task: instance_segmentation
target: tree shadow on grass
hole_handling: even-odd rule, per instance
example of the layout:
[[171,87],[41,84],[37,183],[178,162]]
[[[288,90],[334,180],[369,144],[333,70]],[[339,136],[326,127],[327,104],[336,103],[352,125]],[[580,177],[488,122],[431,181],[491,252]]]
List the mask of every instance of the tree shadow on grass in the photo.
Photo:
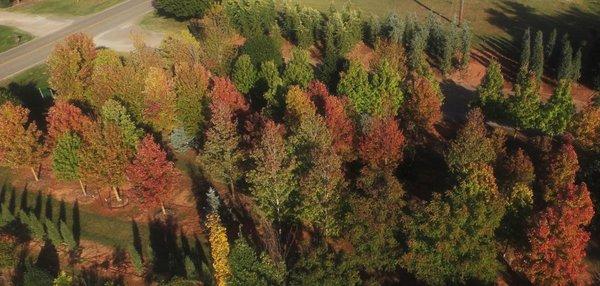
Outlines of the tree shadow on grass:
[[513,39],[490,35],[481,36],[482,43],[479,51],[483,56],[473,57],[485,65],[487,58],[496,58],[507,72],[508,78],[514,80],[520,54],[520,39],[527,28],[532,28],[532,35],[539,30],[547,37],[555,27],[558,32],[557,47],[563,34],[568,33],[573,46],[576,50],[584,42],[588,43],[587,48],[584,52],[584,80],[589,80],[590,73],[597,63],[600,52],[600,14],[583,10],[574,4],[568,8],[550,15],[518,2],[507,0],[496,2],[496,6],[485,10],[489,23],[499,28],[508,34]]
[[8,85],[9,91],[22,102],[22,104],[30,110],[30,119],[35,121],[40,129],[44,130],[46,129],[45,118],[49,108],[53,105],[53,98],[45,92],[41,91],[35,83],[31,82],[23,84],[13,82]]

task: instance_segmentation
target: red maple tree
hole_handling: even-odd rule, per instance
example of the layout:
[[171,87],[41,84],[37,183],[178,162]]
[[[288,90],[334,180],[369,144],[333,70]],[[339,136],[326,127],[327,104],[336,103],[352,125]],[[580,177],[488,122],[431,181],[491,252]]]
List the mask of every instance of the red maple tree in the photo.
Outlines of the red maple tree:
[[532,283],[536,285],[585,285],[581,274],[586,272],[586,265],[584,261],[586,253],[586,247],[591,235],[584,229],[591,221],[594,211],[589,191],[586,185],[577,186],[570,183],[557,194],[557,203],[551,204],[534,219],[535,224],[528,234],[531,245],[531,251],[526,255],[525,266],[525,273]]
[[167,154],[154,140],[151,135],[146,135],[139,144],[137,149],[137,153],[131,164],[127,167],[126,172],[127,177],[133,186],[134,191],[144,202],[143,206],[153,206],[160,205],[164,215],[166,211],[164,207],[165,195],[174,189],[179,175],[173,163],[167,159]]
[[554,200],[556,196],[556,191],[570,184],[575,183],[576,176],[579,169],[579,164],[577,154],[574,147],[568,139],[564,144],[559,147],[559,149],[553,152],[550,157],[546,172],[545,188],[545,199],[548,201]]
[[236,113],[246,113],[249,109],[249,105],[245,98],[236,88],[233,82],[229,79],[225,77],[214,77],[213,80],[213,85],[212,90],[210,95],[213,102],[218,101],[223,102],[229,105],[232,110]]
[[81,136],[85,135],[86,132],[90,130],[93,124],[90,118],[83,114],[81,109],[63,100],[59,100],[50,108],[46,118],[48,131],[48,135],[47,145],[52,146],[58,138],[68,132],[74,132]]
[[360,157],[367,165],[370,169],[379,171],[385,173],[394,171],[402,158],[404,143],[404,136],[398,125],[398,122],[392,117],[386,118],[374,118],[370,125],[369,130],[360,140],[359,147],[359,153]]
[[332,135],[333,143],[333,147],[337,154],[347,161],[354,159],[355,140],[355,125],[346,111],[348,101],[346,97],[332,96],[329,92],[324,84],[318,81],[313,81],[309,87],[309,93],[317,105],[321,107],[327,127]]

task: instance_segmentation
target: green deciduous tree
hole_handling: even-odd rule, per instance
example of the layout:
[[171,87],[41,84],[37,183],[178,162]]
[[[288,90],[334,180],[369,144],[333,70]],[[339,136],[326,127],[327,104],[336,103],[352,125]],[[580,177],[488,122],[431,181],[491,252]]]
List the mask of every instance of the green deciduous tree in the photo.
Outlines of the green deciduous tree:
[[453,190],[447,192],[443,195],[435,194],[432,200],[424,205],[414,206],[413,213],[405,220],[405,229],[407,237],[408,251],[402,258],[402,264],[419,279],[424,281],[431,285],[460,284],[470,281],[480,281],[484,283],[490,283],[494,281],[500,268],[500,264],[497,259],[497,248],[495,240],[495,231],[499,227],[504,211],[504,207],[496,187],[492,168],[486,165],[480,165],[465,176]]
[[514,86],[514,95],[508,98],[508,109],[512,118],[519,127],[529,129],[533,129],[538,127],[540,119],[540,83],[534,75],[529,75]]
[[113,124],[118,127],[120,131],[122,136],[123,142],[130,150],[134,150],[143,134],[143,130],[139,129],[136,124],[131,117],[125,107],[118,102],[114,100],[110,99],[103,104],[101,111],[101,118],[104,124]]
[[226,183],[229,187],[231,192],[235,197],[235,187],[242,174],[241,164],[244,159],[244,155],[240,147],[240,136],[238,133],[238,121],[234,114],[234,110],[225,102],[219,101],[213,101],[210,108],[211,112],[211,117],[210,126],[206,133],[206,141],[203,149],[198,159],[202,164],[203,170],[213,179]]
[[208,98],[208,89],[210,76],[207,70],[200,64],[179,63],[175,65],[175,73],[173,90],[176,96],[176,113],[178,125],[182,127],[190,137],[197,137],[201,132],[206,120],[206,113]]
[[369,75],[360,62],[351,62],[348,71],[344,74],[342,76],[337,88],[339,94],[348,96],[350,102],[356,112],[360,114],[371,114],[380,104],[379,97],[371,88],[369,80]]
[[244,54],[239,56],[234,65],[232,72],[232,78],[238,90],[243,93],[246,94],[254,87],[258,79],[258,73],[254,65],[251,60],[250,55]]
[[570,80],[561,80],[555,90],[552,96],[546,104],[543,109],[542,119],[540,125],[541,130],[549,134],[556,135],[564,132],[569,125],[575,113],[575,107],[571,93],[571,84]]
[[504,79],[502,75],[500,64],[496,61],[492,61],[488,66],[486,74],[477,90],[478,96],[478,102],[486,113],[486,115],[497,118],[501,116],[501,112],[503,112],[503,105],[505,102],[506,98],[503,92]]
[[283,73],[283,80],[286,86],[293,85],[298,85],[305,89],[308,85],[314,78],[314,73],[313,68],[309,60],[309,55],[307,51],[298,49],[293,49],[293,57],[286,65],[285,69]]
[[59,180],[68,181],[78,180],[83,194],[85,196],[87,195],[85,187],[83,183],[80,168],[81,161],[80,156],[80,150],[82,146],[82,141],[80,137],[72,133],[66,133],[59,138],[53,151],[52,156],[52,165],[54,174]]
[[268,121],[265,126],[260,141],[252,153],[252,157],[256,167],[247,174],[253,196],[256,200],[261,211],[267,218],[273,221],[278,225],[295,214],[295,203],[297,195],[297,179],[294,173],[297,164],[295,158],[289,153],[284,135],[284,129],[272,121]]

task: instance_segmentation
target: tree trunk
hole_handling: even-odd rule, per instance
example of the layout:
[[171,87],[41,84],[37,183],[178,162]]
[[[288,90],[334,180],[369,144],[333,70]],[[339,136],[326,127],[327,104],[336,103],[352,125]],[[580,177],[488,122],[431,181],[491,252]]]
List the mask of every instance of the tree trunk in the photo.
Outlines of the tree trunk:
[[81,179],[79,179],[79,183],[83,194],[85,196],[87,196],[87,193],[84,185]]
[[30,167],[30,169],[33,175],[36,182],[39,181],[38,175],[35,170],[34,167]]
[[165,207],[164,208],[164,204],[162,201],[160,204],[163,215],[165,215],[166,217],[167,213]]
[[117,202],[121,202],[122,200],[116,187],[113,186],[112,189],[114,195],[117,201]]

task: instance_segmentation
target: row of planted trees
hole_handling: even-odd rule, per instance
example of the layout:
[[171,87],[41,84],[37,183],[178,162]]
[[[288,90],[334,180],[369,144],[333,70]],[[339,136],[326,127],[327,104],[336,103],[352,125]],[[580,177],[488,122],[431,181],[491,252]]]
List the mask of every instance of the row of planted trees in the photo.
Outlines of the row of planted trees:
[[[544,138],[530,142],[510,141],[501,133],[488,131],[481,110],[472,110],[455,138],[448,143],[436,130],[442,119],[443,94],[426,60],[426,43],[454,39],[437,30],[431,40],[428,26],[412,23],[399,32],[384,25],[385,34],[374,33],[374,61],[366,67],[354,60],[344,65],[346,52],[360,39],[355,32],[365,23],[351,11],[331,11],[323,15],[325,36],[313,39],[324,52],[321,63],[314,66],[308,53],[298,50],[285,63],[273,49],[249,40],[253,36],[277,39],[278,14],[269,1],[226,1],[223,6],[212,6],[202,19],[191,21],[192,32],[168,36],[158,49],[151,49],[138,40],[132,53],[121,56],[109,50],[97,50],[91,40],[83,35],[70,36],[49,58],[50,84],[57,94],[56,103],[48,113],[43,137],[27,115],[27,110],[15,103],[4,103],[1,114],[8,127],[0,136],[0,159],[16,160],[12,167],[36,166],[44,155],[51,155],[53,170],[57,177],[113,189],[114,200],[121,200],[117,187],[129,184],[146,200],[163,203],[167,193],[177,185],[179,175],[164,150],[197,151],[197,162],[210,182],[228,186],[217,191],[233,214],[248,209],[253,223],[262,228],[256,241],[244,239],[254,231],[242,233],[231,248],[222,216],[228,214],[219,204],[214,191],[209,194],[211,205],[205,222],[208,232],[216,285],[356,285],[366,283],[383,283],[402,268],[428,284],[492,283],[503,263],[498,256],[506,257],[506,264],[536,284],[581,282],[588,234],[586,228],[594,212],[586,185],[576,184],[577,156],[569,138],[556,143]],[[410,178],[428,173],[426,189],[443,189],[424,195],[418,192]],[[444,158],[433,163],[446,167],[428,172],[414,163],[426,157]],[[464,54],[430,51],[430,56],[449,54],[466,62]],[[243,47],[234,41],[237,31],[248,38]],[[256,249],[264,247],[269,255],[257,255]],[[36,156],[16,156],[27,151]]]

